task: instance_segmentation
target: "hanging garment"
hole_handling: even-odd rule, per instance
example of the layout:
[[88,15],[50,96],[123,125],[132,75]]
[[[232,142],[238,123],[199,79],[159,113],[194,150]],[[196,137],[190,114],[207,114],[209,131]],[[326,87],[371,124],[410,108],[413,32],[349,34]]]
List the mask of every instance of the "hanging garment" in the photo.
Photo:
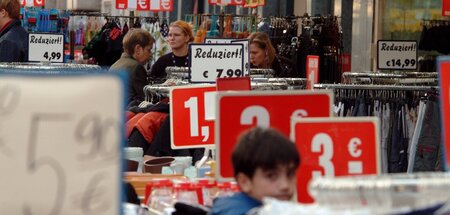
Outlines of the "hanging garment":
[[110,66],[116,62],[120,57],[122,53],[123,48],[122,46],[123,34],[119,25],[114,21],[109,21],[104,25],[102,29],[83,49],[83,53],[86,57],[84,58],[94,58],[100,66]]
[[435,171],[436,165],[439,158],[439,152],[441,141],[441,132],[440,115],[439,106],[437,101],[429,100],[426,104],[423,120],[422,127],[420,131],[419,135],[414,163],[413,172],[430,171]]

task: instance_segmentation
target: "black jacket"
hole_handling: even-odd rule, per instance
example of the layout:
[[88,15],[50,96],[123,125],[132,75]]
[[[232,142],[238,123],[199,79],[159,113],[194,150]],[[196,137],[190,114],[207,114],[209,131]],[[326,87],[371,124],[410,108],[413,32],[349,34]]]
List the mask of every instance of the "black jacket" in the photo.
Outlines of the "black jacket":
[[0,34],[0,62],[28,62],[28,34],[21,26],[20,20],[12,20],[8,25]]

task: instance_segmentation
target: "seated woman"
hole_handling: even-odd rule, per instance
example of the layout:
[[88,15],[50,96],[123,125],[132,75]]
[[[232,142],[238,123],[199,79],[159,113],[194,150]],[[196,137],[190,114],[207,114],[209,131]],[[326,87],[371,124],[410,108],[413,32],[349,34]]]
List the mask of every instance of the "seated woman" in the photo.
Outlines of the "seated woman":
[[250,35],[248,39],[250,44],[250,58],[251,68],[272,69],[275,71],[274,77],[292,77],[292,63],[289,59],[277,56],[275,49],[272,45],[269,37],[266,33],[260,32],[255,32]]
[[190,42],[194,41],[193,31],[189,23],[182,21],[176,21],[171,23],[169,27],[168,41],[171,48],[172,52],[169,53],[159,58],[152,67],[150,74],[150,79],[157,82],[164,82],[166,75],[165,69],[169,66],[188,67],[189,63],[189,59],[188,54],[189,47],[188,46]]

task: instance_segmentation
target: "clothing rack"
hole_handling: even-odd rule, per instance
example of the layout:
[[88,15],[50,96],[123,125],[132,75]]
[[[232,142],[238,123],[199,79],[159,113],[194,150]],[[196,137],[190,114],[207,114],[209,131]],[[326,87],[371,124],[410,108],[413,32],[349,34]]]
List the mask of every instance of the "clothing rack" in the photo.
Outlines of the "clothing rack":
[[[255,32],[257,23],[257,16],[253,15],[247,15],[229,14],[222,13],[218,14],[189,14],[185,15],[185,21],[192,23],[194,32],[197,36],[198,30],[202,29],[213,32],[217,31],[216,34],[208,34],[208,37],[233,38],[242,38],[234,34],[230,32],[234,32],[244,31],[244,29],[236,29],[232,30],[234,18],[237,18],[244,21],[241,23],[246,23],[247,25],[245,29],[246,32]],[[234,25],[242,27],[245,25]],[[202,42],[201,40],[197,42]],[[211,22],[215,22],[214,24]],[[210,27],[207,26],[210,25]]]
[[366,207],[375,214],[383,214],[394,209],[406,208],[415,209],[433,206],[449,201],[448,191],[450,188],[450,174],[441,172],[422,173],[409,174],[403,173],[399,174],[359,176],[349,176],[336,178],[324,177],[320,177],[312,181],[309,186],[312,195],[318,205],[327,206],[337,209],[348,209]]
[[409,91],[429,91],[431,92],[439,90],[439,86],[412,86],[390,85],[370,85],[350,84],[314,84],[314,88],[317,89],[340,89],[361,90],[388,90]]
[[255,68],[251,68],[249,72],[250,74],[250,76],[257,75],[261,75],[273,77],[273,76],[275,73],[276,72],[272,69],[263,69]]
[[5,73],[22,73],[45,74],[55,74],[78,73],[85,73],[96,72],[100,71],[104,69],[97,65],[87,64],[80,64],[58,63],[51,63],[47,62],[39,63],[20,63],[14,62],[16,63],[0,63],[0,72]]
[[353,83],[384,84],[413,85],[411,84],[432,85],[436,85],[438,82],[438,74],[435,72],[397,72],[393,73],[379,72],[343,72],[344,83]]
[[446,25],[450,25],[450,20],[439,20],[427,19],[423,19],[423,24],[425,25],[429,24],[433,25],[435,24],[439,25],[441,24]]
[[187,79],[189,76],[189,67],[181,67],[173,66],[169,66],[165,68],[165,71],[167,75],[167,77],[179,78],[183,79]]
[[357,77],[361,77],[382,78],[437,78],[438,74],[435,72],[397,72],[393,73],[377,72],[344,72],[343,75],[346,78]]
[[[274,85],[277,87],[285,86],[287,88],[301,89],[305,89],[306,87],[307,79],[303,78],[253,78],[251,79],[252,83],[255,83],[255,87],[259,84],[265,83],[272,84],[278,84],[278,86]],[[263,86],[265,85],[261,85],[262,88],[266,87],[270,87],[269,85]]]

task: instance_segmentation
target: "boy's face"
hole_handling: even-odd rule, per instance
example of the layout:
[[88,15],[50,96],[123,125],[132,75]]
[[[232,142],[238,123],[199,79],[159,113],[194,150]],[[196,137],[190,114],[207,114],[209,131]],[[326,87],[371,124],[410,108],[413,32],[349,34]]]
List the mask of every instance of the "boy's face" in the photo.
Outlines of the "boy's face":
[[252,178],[250,178],[243,173],[239,173],[237,179],[239,184],[242,191],[246,193],[253,198],[261,201],[265,197],[270,197],[275,198],[279,200],[289,200],[292,198],[295,191],[296,179],[296,169],[294,165],[278,165],[276,169],[265,170],[261,168],[257,168]]

